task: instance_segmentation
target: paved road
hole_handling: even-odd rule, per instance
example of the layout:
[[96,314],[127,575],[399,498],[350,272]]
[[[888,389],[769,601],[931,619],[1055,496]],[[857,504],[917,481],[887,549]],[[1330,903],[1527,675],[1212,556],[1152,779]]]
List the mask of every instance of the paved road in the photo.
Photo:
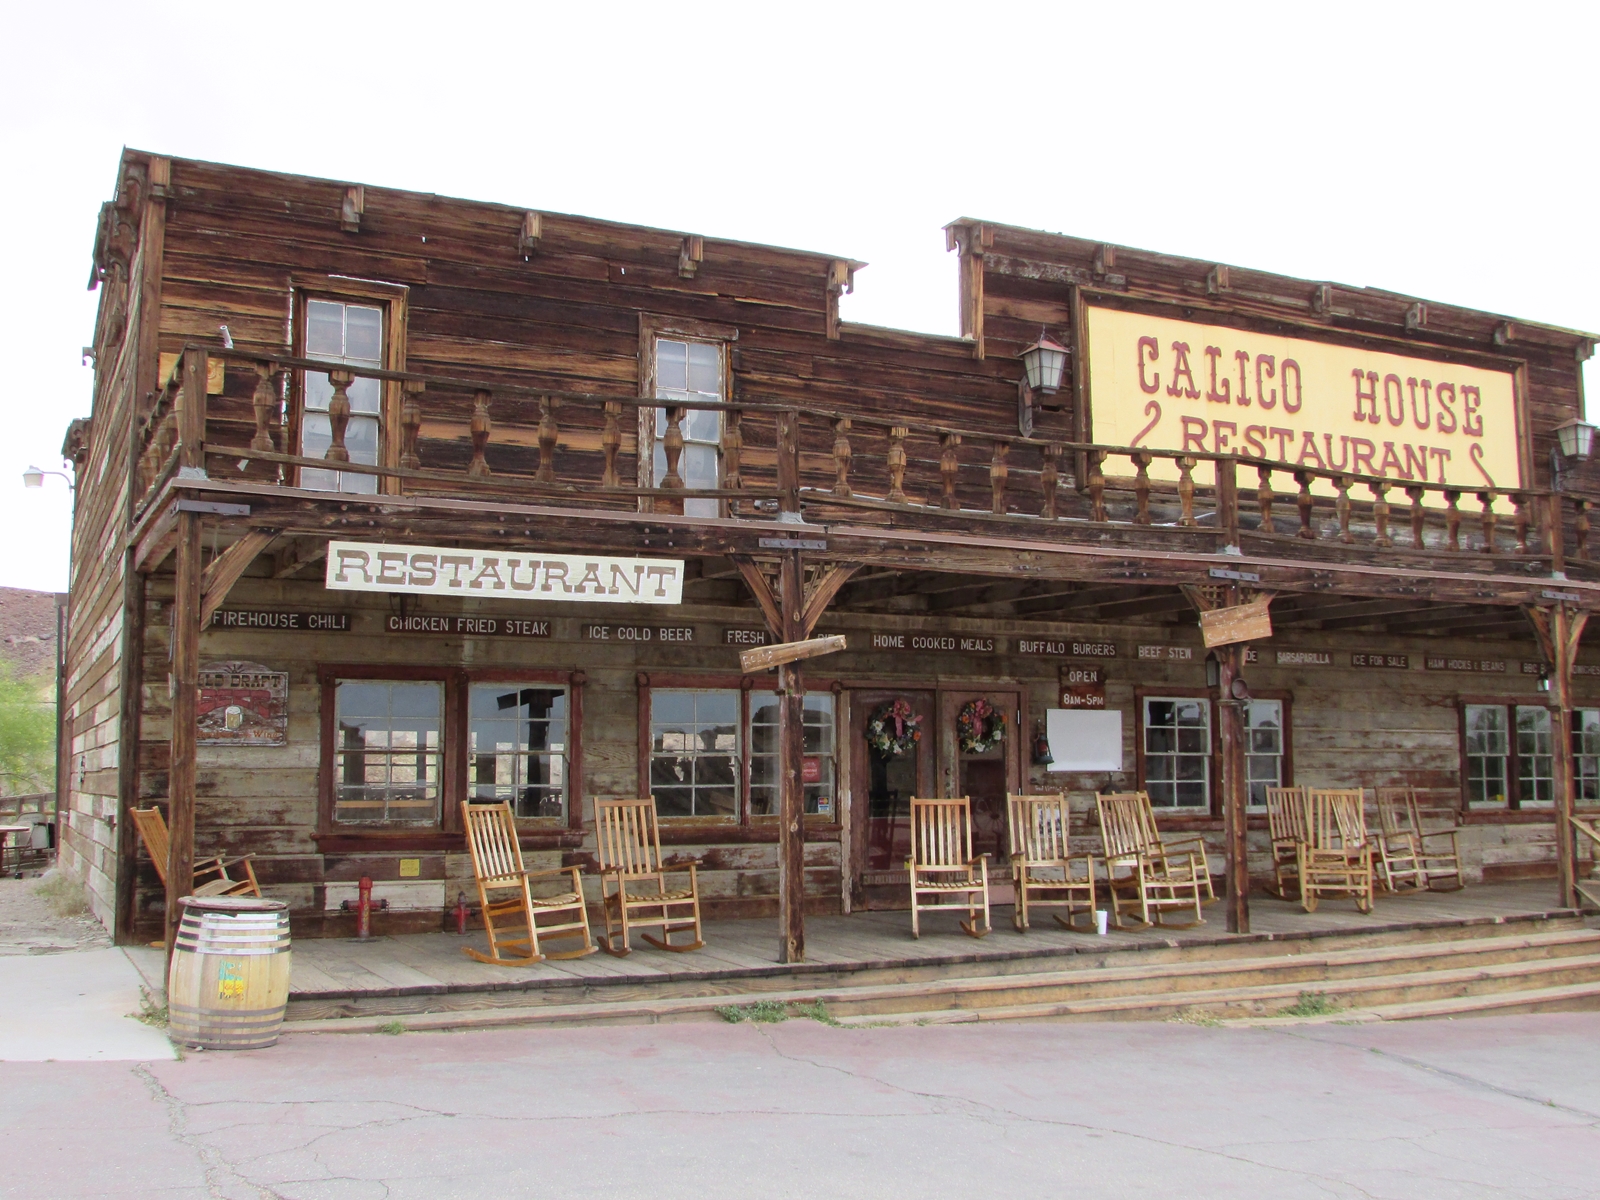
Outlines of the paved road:
[[800,1020],[766,1026],[713,1024],[576,1030],[291,1037],[266,1052],[190,1054],[181,1061],[0,1064],[0,1121],[9,1132],[0,1193],[21,1197],[199,1197],[436,1200],[447,1197],[970,1197],[982,1194],[1085,1197],[1393,1197],[1398,1198],[1600,1196],[1600,1012],[1399,1025],[1237,1029],[1165,1024],[1028,1024],[848,1030]]

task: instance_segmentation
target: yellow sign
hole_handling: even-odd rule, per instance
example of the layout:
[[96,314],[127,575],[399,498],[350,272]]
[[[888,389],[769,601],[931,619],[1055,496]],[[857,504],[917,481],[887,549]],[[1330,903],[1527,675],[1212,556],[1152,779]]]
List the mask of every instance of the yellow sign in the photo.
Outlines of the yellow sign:
[[420,876],[420,858],[400,858],[399,863],[399,877],[404,878],[416,878]]
[[[1512,373],[1092,306],[1088,309],[1089,389],[1095,443],[1197,453],[1228,453],[1280,461],[1286,465],[1472,488],[1522,487],[1515,394]],[[1150,475],[1174,480],[1176,468],[1158,459]]]

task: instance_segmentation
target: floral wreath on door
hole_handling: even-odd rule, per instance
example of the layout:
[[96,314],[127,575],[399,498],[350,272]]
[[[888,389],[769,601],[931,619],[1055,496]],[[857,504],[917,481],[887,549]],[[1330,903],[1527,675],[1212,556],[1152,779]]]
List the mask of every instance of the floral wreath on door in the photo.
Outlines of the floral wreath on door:
[[1003,713],[987,700],[980,698],[968,702],[959,711],[956,718],[956,727],[959,745],[962,752],[970,754],[983,753],[1004,742],[1005,724]]

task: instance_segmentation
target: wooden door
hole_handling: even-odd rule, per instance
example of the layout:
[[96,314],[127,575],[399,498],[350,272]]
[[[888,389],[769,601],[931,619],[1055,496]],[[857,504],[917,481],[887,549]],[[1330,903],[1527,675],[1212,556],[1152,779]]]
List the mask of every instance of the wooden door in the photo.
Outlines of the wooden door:
[[[939,692],[939,757],[944,796],[970,796],[972,808],[974,852],[991,854],[990,879],[1005,875],[1002,866],[1009,860],[1006,827],[1006,793],[1020,791],[1019,694],[1016,690],[979,689]],[[956,722],[964,707],[977,700],[986,701],[1004,717],[1004,735],[999,744],[982,751],[963,749]]]
[[[909,803],[912,796],[936,795],[934,764],[937,707],[933,691],[854,690],[850,695],[853,873],[853,905],[859,908],[908,908],[906,860],[910,850]],[[902,699],[910,705],[913,715],[921,717],[921,741],[902,755],[885,757],[872,750],[867,743],[867,725],[884,707]]]

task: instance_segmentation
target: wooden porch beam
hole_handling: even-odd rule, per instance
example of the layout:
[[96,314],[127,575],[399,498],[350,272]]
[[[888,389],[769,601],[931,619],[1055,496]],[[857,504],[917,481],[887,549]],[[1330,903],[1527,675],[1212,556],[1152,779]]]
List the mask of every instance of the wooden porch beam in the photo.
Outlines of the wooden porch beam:
[[776,641],[795,640],[784,637],[785,624],[778,600],[767,578],[753,560],[746,556],[734,556],[732,560],[739,571],[740,575],[761,611],[770,632]]
[[252,530],[247,532],[206,567],[201,582],[200,629],[208,627],[214,613],[221,607],[232,587],[258,555],[266,549],[277,535],[273,530]]
[[1572,611],[1564,602],[1549,607],[1527,606],[1523,610],[1534,631],[1550,670],[1549,705],[1551,712],[1556,752],[1553,756],[1558,880],[1558,902],[1565,908],[1577,908],[1575,832],[1572,826],[1576,797],[1572,754],[1568,750],[1573,713],[1573,668],[1589,613]]
[[860,569],[861,563],[836,563],[828,566],[805,595],[800,619],[801,637],[809,637],[821,616],[838,593]]

